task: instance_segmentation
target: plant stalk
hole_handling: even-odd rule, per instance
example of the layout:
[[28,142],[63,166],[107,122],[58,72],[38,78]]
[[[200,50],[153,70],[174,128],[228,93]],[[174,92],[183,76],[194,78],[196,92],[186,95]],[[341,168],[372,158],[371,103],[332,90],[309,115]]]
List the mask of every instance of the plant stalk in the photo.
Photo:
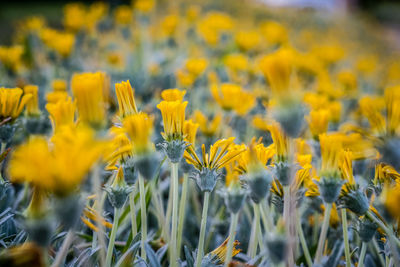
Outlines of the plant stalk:
[[312,260],[307,244],[302,227],[301,222],[300,216],[298,215],[296,219],[296,223],[297,231],[299,235],[300,241],[303,251],[307,264],[310,267],[313,265]]
[[228,267],[232,259],[233,246],[234,244],[236,231],[237,227],[238,219],[238,213],[231,213],[231,221],[230,225],[229,238],[227,246],[227,252],[224,266],[227,267]]
[[178,183],[178,163],[172,163],[171,165],[171,169],[172,199],[172,227],[170,239],[170,266],[175,267],[177,266],[177,231],[178,209],[178,202],[179,198]]
[[129,198],[130,211],[131,221],[131,225],[132,237],[136,236],[137,232],[137,227],[136,214],[135,203],[136,187],[134,187],[133,191],[130,193]]
[[144,179],[139,173],[139,178],[138,176],[139,182],[140,204],[141,206],[141,256],[145,261],[146,257],[146,254],[145,245],[147,237],[147,224],[146,205],[145,187],[144,184]]
[[358,264],[358,267],[363,267],[364,265],[364,260],[366,253],[367,248],[367,244],[366,242],[362,242],[361,253],[360,251],[360,256]]
[[203,208],[202,215],[200,232],[199,239],[197,255],[196,260],[196,267],[200,267],[204,253],[204,243],[205,233],[207,221],[207,217],[209,202],[209,198],[210,192],[204,192]]
[[342,208],[341,211],[342,222],[343,234],[345,249],[345,255],[346,263],[346,267],[351,267],[350,249],[349,246],[348,228],[347,219],[347,214],[346,209]]
[[325,210],[323,222],[320,234],[318,245],[315,257],[315,264],[319,264],[321,262],[323,250],[324,245],[328,230],[329,224],[330,215],[332,207],[332,203],[325,203]]
[[180,258],[181,246],[182,244],[183,226],[185,220],[186,206],[187,199],[188,183],[188,174],[184,174],[183,179],[182,190],[181,197],[179,205],[179,213],[178,218],[179,216],[178,227],[177,247],[177,258]]
[[68,252],[68,250],[74,238],[74,234],[73,230],[69,230],[63,242],[62,246],[55,259],[51,267],[58,267],[62,265],[63,265],[65,258]]
[[106,259],[106,267],[111,267],[111,263],[113,252],[116,235],[118,227],[118,222],[120,214],[120,209],[116,208],[114,208],[114,215],[113,224],[110,236],[107,252]]

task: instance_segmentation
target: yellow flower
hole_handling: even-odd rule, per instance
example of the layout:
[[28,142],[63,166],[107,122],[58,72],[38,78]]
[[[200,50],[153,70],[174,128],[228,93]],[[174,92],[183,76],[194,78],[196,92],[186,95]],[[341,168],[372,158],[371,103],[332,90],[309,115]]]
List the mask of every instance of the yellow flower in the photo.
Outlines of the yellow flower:
[[125,117],[123,120],[123,126],[131,140],[133,147],[133,151],[135,155],[142,155],[148,153],[152,151],[154,147],[151,141],[151,137],[153,130],[153,124],[154,118],[145,113],[138,113]]
[[185,65],[185,69],[196,78],[200,76],[205,70],[207,67],[208,63],[207,59],[203,58],[189,58],[191,59],[187,59]]
[[393,181],[397,181],[400,177],[400,174],[390,165],[384,163],[380,163],[375,166],[375,171],[374,184],[377,184],[377,182],[384,183],[392,184]]
[[386,184],[380,197],[390,215],[398,221],[400,218],[400,204],[399,206],[400,200],[400,184],[397,180],[396,182],[393,186],[393,184]]
[[292,51],[287,49],[281,49],[273,53],[265,56],[261,58],[259,63],[259,67],[268,82],[271,89],[274,94],[279,96],[281,95],[285,95],[289,89],[290,81],[292,70]]
[[227,139],[223,139],[219,140],[212,145],[210,147],[209,153],[206,153],[204,143],[202,146],[202,160],[200,160],[192,146],[189,146],[184,156],[188,163],[192,165],[199,170],[203,168],[214,169],[219,169],[224,167],[231,162],[245,150],[243,149],[238,149],[232,150],[230,149],[233,145],[234,136]]
[[226,166],[225,185],[227,188],[235,186],[240,185],[240,181],[239,174],[235,169],[237,168],[235,167],[234,167],[233,163],[231,163],[227,165]]
[[177,15],[173,14],[166,16],[161,23],[161,28],[166,36],[171,37],[176,31],[179,21],[179,19]]
[[211,86],[211,92],[214,98],[217,102],[224,110],[229,111],[234,110],[240,115],[245,115],[250,109],[254,107],[255,103],[255,98],[253,94],[249,92],[244,91],[239,85],[225,83],[220,86],[215,84]]
[[198,123],[195,123],[191,120],[186,120],[183,125],[183,133],[185,140],[186,141],[190,143],[190,144],[194,146],[195,144],[196,136],[199,125]]
[[286,160],[288,156],[288,138],[283,131],[280,126],[277,122],[273,121],[268,127],[268,129],[271,135],[273,142],[274,145],[275,143],[277,162],[281,162]]
[[151,11],[154,8],[155,4],[155,0],[136,0],[135,2],[134,0],[134,5],[135,9],[136,9],[143,13],[147,13]]
[[360,109],[362,114],[367,118],[370,125],[370,126],[374,132],[380,134],[378,135],[383,135],[386,131],[385,123],[385,119],[381,113],[384,107],[384,100],[380,98],[375,98],[367,96],[360,99],[359,102]]
[[249,68],[249,64],[248,59],[244,54],[230,54],[224,58],[224,62],[227,67],[231,70],[235,72],[241,71],[245,71]]
[[[229,241],[229,236],[221,245],[209,253],[218,259],[218,263],[221,264],[223,264],[226,258],[227,251],[228,249],[227,245]],[[240,244],[239,241],[235,240],[233,243],[232,258],[236,255],[242,250],[235,247],[237,246]]]
[[387,128],[387,132],[391,135],[398,134],[400,129],[400,86],[394,86],[385,89],[384,96],[386,106]]
[[307,118],[307,120],[309,124],[309,128],[312,135],[314,139],[317,139],[320,134],[327,132],[328,128],[328,125],[330,114],[329,110],[325,109],[320,109],[318,110],[311,110],[309,115]]
[[124,117],[138,113],[135,100],[134,97],[134,91],[130,84],[129,80],[125,82],[123,81],[120,83],[116,83],[115,86],[116,93],[119,107],[119,114],[120,118],[124,118]]
[[273,45],[278,44],[284,44],[287,42],[288,38],[288,34],[287,30],[283,25],[278,23],[279,22],[271,21],[266,21],[260,25],[260,29],[264,37],[268,42],[269,43]]
[[76,99],[79,117],[84,123],[87,123],[95,127],[102,127],[105,123],[106,109],[106,105],[103,93],[105,84],[105,78],[103,73],[97,72],[95,73],[88,73],[74,74],[72,78],[71,85],[72,91]]
[[334,176],[333,177],[338,176],[339,167],[343,145],[343,136],[334,134],[328,134],[330,135],[324,133],[319,136],[321,151],[322,164],[321,165],[321,173]]
[[177,70],[176,73],[176,78],[178,82],[178,83],[181,87],[185,87],[186,88],[190,87],[194,84],[196,77],[194,76],[190,73],[185,70]]
[[26,110],[27,114],[31,116],[35,116],[40,115],[39,103],[38,98],[38,86],[32,85],[26,85],[23,90],[25,95],[31,94],[32,95],[31,99],[27,102],[26,106]]
[[60,101],[64,101],[68,99],[68,93],[65,91],[54,91],[46,94],[46,99],[47,103],[55,104]]
[[102,216],[98,215],[98,214],[95,209],[89,206],[86,206],[83,211],[83,215],[85,216],[81,216],[81,220],[92,230],[96,232],[98,232],[98,230],[97,223],[92,223],[93,220],[95,222],[100,221],[102,225],[110,229],[112,228],[112,223],[109,222],[105,220]]
[[347,150],[342,150],[341,154],[342,153],[340,161],[340,165],[339,167],[341,171],[342,177],[345,180],[351,185],[355,185],[356,183],[353,174],[352,160],[354,159],[353,154],[351,151]]
[[22,62],[22,56],[24,52],[24,50],[22,46],[16,45],[17,46],[12,46],[8,47],[4,46],[0,46],[0,62],[7,68],[11,70],[16,71],[21,68]]
[[247,149],[246,146],[242,145],[237,148],[238,150],[245,149],[245,150],[237,159],[238,165],[236,169],[240,174],[251,172],[256,172],[266,167],[269,161],[272,159],[276,152],[274,143],[266,148],[261,142],[261,137],[257,142],[254,137]]
[[181,91],[181,90],[174,88],[176,89],[167,89],[162,91],[161,94],[161,98],[165,101],[183,101],[184,95],[186,94],[186,90]]
[[114,14],[115,22],[118,24],[123,25],[125,26],[130,24],[133,18],[133,12],[130,6],[124,5],[120,5],[122,6],[119,6],[115,9]]
[[76,102],[75,101],[73,102],[69,96],[67,99],[58,101],[57,103],[49,103],[46,105],[46,109],[47,109],[50,115],[49,116],[53,126],[53,129],[57,130],[64,126],[73,126],[75,121]]
[[43,41],[50,49],[54,50],[64,57],[68,57],[71,53],[74,47],[75,43],[75,35],[71,33],[67,32],[64,32],[48,28],[42,30],[40,36]]
[[32,98],[32,94],[24,94],[22,97],[23,90],[19,88],[0,88],[0,119],[2,120],[6,118],[10,117],[14,119],[18,117],[28,102]]
[[194,111],[194,116],[193,120],[197,123],[198,123],[201,131],[205,136],[210,137],[216,135],[220,128],[222,119],[222,115],[220,114],[216,114],[212,120],[210,122],[209,120],[205,115],[198,110]]
[[161,112],[163,120],[164,127],[164,131],[162,134],[163,138],[167,141],[176,140],[183,140],[183,126],[185,119],[185,110],[188,102],[174,101],[162,101],[156,106]]
[[241,50],[246,51],[257,49],[261,42],[260,34],[256,31],[252,30],[248,31],[240,31],[235,35],[235,39],[236,43]]
[[77,31],[84,27],[84,26],[86,22],[86,12],[85,7],[83,4],[79,3],[70,3],[64,6],[64,26],[68,29],[73,31]]
[[67,89],[67,81],[62,79],[54,79],[52,82],[52,87],[53,91],[66,91]]
[[[51,168],[53,168],[51,160],[52,160],[47,140],[43,137],[38,137],[34,136],[28,140],[28,142],[16,148],[11,157],[9,169],[10,179],[11,182],[20,183],[26,182],[30,183],[36,187],[47,190],[51,190],[55,186],[55,181],[52,179]],[[74,166],[68,166],[71,168]]]
[[345,56],[345,52],[343,48],[339,45],[334,44],[331,44],[327,45],[318,45],[313,47],[312,52],[315,55],[327,64],[331,64],[335,63],[339,61]]
[[115,126],[110,129],[112,139],[107,147],[105,154],[105,162],[107,162],[106,170],[116,170],[118,169],[117,165],[124,161],[128,157],[132,156],[133,147],[131,142],[125,132],[123,128],[115,127]]

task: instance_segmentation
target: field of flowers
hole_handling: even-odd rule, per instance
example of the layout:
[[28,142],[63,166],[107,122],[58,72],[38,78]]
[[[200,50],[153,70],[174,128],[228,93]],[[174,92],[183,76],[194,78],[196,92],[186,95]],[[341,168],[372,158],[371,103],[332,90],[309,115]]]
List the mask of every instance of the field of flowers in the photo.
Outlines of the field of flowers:
[[173,266],[199,267],[216,266],[400,266],[400,88],[400,48],[384,35],[385,29],[363,15],[269,7],[253,1],[171,1],[137,0],[130,5],[110,6],[101,2],[88,5],[73,3],[65,5],[58,27],[52,26],[41,16],[21,18],[15,26],[10,45],[0,47],[0,266],[20,267],[65,266]]

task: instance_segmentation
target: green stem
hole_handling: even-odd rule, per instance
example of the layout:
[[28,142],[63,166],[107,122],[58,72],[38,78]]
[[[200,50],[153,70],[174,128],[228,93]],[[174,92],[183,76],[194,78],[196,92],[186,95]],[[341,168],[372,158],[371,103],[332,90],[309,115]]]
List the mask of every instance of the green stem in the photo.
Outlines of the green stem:
[[140,195],[141,215],[141,256],[145,261],[146,257],[146,254],[145,245],[147,237],[147,224],[146,205],[146,200],[144,183],[144,179],[139,173],[139,191]]
[[177,247],[177,230],[178,208],[179,193],[178,188],[178,163],[173,163],[171,164],[171,168],[172,198],[172,227],[170,239],[170,266],[175,267],[177,266],[177,251],[176,253]]
[[391,236],[393,240],[397,246],[400,246],[400,242],[398,238],[397,238],[393,235],[393,231],[388,227],[370,211],[369,210],[366,214],[368,218],[369,218],[377,224],[391,239]]
[[99,266],[104,266],[105,264],[105,257],[106,259],[105,250],[105,246],[106,248],[104,237],[104,230],[102,222],[101,224],[102,219],[103,203],[102,198],[103,196],[101,188],[102,186],[100,182],[101,180],[101,167],[99,163],[94,169],[92,178],[93,180],[93,191],[96,195],[96,202],[95,206],[96,214],[96,222],[98,230],[98,232],[93,231],[93,235],[97,236],[98,243],[100,247],[99,253],[100,255]]
[[362,242],[361,253],[360,251],[360,256],[358,264],[358,267],[363,267],[364,263],[364,259],[366,254],[367,247],[367,243],[366,242]]
[[[263,222],[264,228],[266,232],[270,232],[272,229],[271,223],[270,222],[267,217],[266,212],[265,210],[267,205],[265,202],[261,202],[257,205],[260,205],[259,210],[260,208],[261,217]],[[264,208],[265,205],[265,209]]]
[[[172,180],[171,178],[168,195],[168,200],[166,214],[165,227],[165,235],[167,238],[168,241],[170,237],[170,226],[172,210],[172,197],[169,197],[173,195],[173,189]],[[171,175],[172,177],[172,172]]]
[[349,246],[348,228],[347,219],[347,214],[346,209],[342,208],[341,211],[342,222],[343,234],[345,249],[345,255],[346,263],[346,267],[351,267],[350,249]]
[[135,203],[136,187],[134,187],[134,190],[130,193],[129,198],[130,211],[131,219],[131,225],[132,237],[135,237],[137,233],[137,227],[136,214]]
[[[68,250],[74,238],[74,232],[71,230],[69,230],[64,240],[59,252],[58,252],[56,257],[51,267],[55,267],[62,266],[64,262],[66,256],[68,252]],[[47,257],[47,253],[43,255],[46,257]]]
[[106,267],[110,267],[112,258],[114,245],[117,231],[118,227],[118,222],[120,214],[120,209],[116,208],[114,208],[114,217],[113,224],[110,236],[107,252],[106,259]]
[[233,246],[234,244],[236,231],[237,227],[238,219],[238,213],[231,213],[231,221],[230,225],[229,238],[227,246],[227,252],[224,266],[227,267],[231,261],[232,257]]
[[300,216],[298,215],[296,219],[296,223],[297,231],[299,235],[300,241],[307,264],[310,267],[312,267],[313,263],[312,264],[312,259],[307,245],[303,230],[302,228]]
[[200,232],[199,239],[197,255],[196,260],[196,267],[200,267],[204,253],[204,242],[206,226],[207,221],[207,217],[209,202],[209,198],[210,192],[204,192],[203,210],[202,215]]
[[252,229],[253,231],[251,235],[251,238],[249,246],[249,250],[248,254],[250,258],[254,258],[256,256],[258,245],[258,236],[260,225],[260,212],[259,207],[257,204],[253,203],[254,214],[253,227]]
[[322,258],[323,249],[328,230],[329,224],[330,215],[332,207],[332,203],[325,203],[325,210],[323,222],[321,229],[318,245],[315,257],[315,264],[319,264]]
[[188,185],[188,174],[184,174],[183,180],[181,197],[179,205],[179,213],[178,218],[179,216],[178,227],[177,247],[177,258],[180,258],[181,247],[182,241],[183,230],[183,226],[185,218],[186,208],[187,197]]
[[372,244],[376,254],[380,262],[381,266],[384,266],[385,265],[385,261],[383,257],[379,251],[380,249],[377,242],[375,238],[372,239]]

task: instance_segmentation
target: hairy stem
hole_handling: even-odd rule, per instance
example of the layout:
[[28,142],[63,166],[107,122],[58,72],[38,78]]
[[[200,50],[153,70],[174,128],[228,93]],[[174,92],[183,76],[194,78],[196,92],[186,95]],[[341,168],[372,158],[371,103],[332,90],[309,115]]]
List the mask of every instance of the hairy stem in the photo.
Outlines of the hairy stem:
[[118,227],[118,222],[120,214],[120,209],[116,208],[114,208],[114,215],[113,224],[110,236],[107,252],[106,259],[106,267],[110,267],[111,265],[111,263],[113,252],[115,240]]
[[230,261],[231,263],[233,247],[234,243],[238,220],[238,213],[231,213],[231,221],[230,225],[229,238],[227,246],[227,252],[225,260],[225,267],[229,266]]
[[187,197],[188,185],[188,174],[184,174],[183,180],[181,197],[179,205],[179,213],[178,218],[179,216],[178,227],[177,247],[177,258],[180,258],[181,246],[182,244],[183,226],[185,218],[186,208]]
[[170,239],[170,266],[175,267],[177,266],[177,232],[178,206],[179,195],[178,186],[178,163],[172,163],[171,166],[171,173],[172,195],[172,227]]
[[332,207],[332,203],[325,203],[325,210],[323,222],[321,229],[318,245],[315,257],[315,264],[319,264],[321,262],[323,250],[324,245],[328,230],[329,224],[330,215]]
[[139,191],[140,195],[141,215],[141,257],[146,260],[146,254],[145,245],[147,237],[147,224],[146,205],[146,200],[144,183],[144,179],[139,173]]
[[341,211],[342,222],[343,234],[345,248],[344,252],[345,250],[346,267],[351,267],[350,249],[349,246],[348,229],[347,218],[347,214],[346,209],[342,208]]
[[200,232],[199,239],[197,255],[196,260],[196,267],[200,267],[204,253],[204,242],[206,226],[207,221],[207,217],[209,201],[209,196],[210,192],[204,192],[203,210],[202,215]]

